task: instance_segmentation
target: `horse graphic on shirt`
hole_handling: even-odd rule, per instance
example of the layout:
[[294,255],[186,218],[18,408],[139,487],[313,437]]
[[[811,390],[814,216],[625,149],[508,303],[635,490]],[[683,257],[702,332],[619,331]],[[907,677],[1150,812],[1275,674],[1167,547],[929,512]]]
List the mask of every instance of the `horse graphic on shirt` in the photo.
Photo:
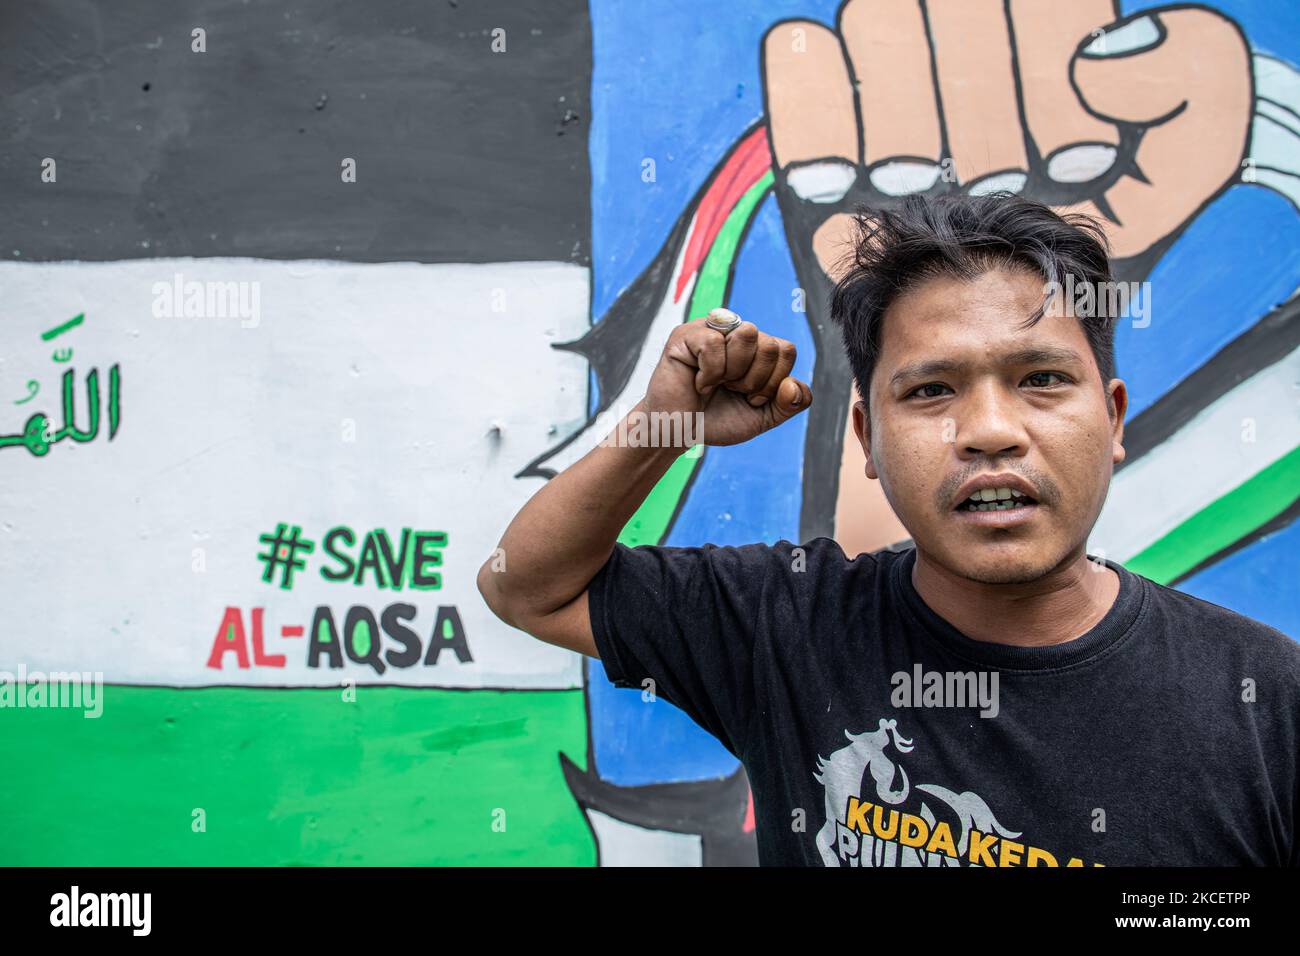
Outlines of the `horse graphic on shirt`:
[[[827,865],[840,865],[834,849],[837,821],[846,819],[850,797],[859,797],[864,774],[869,770],[876,787],[876,796],[881,803],[893,805],[906,801],[911,789],[905,769],[896,766],[884,752],[891,743],[899,753],[909,753],[913,748],[913,743],[899,734],[896,720],[882,718],[876,731],[854,735],[846,729],[845,734],[851,744],[831,753],[829,759],[818,757],[814,779],[824,787],[826,822],[816,837],[818,849]],[[897,789],[890,789],[896,775],[901,775],[901,786]]]
[[[863,799],[862,786],[868,770],[874,783],[876,804],[894,806],[902,805],[915,790],[927,794],[946,805],[944,816],[955,815],[960,835],[957,843],[958,859],[965,854],[972,828],[984,833],[995,832],[1011,840],[1022,834],[1004,827],[984,800],[971,791],[959,793],[935,784],[917,784],[914,789],[905,770],[885,753],[890,744],[900,754],[911,753],[915,743],[899,734],[896,720],[881,718],[877,730],[856,735],[845,730],[849,745],[832,752],[829,758],[818,757],[814,779],[824,787],[826,822],[816,835],[816,844],[825,865],[842,865],[836,851],[837,825],[847,820],[850,798]],[[901,865],[933,865],[937,862],[948,863],[951,858],[937,854],[924,854],[912,848],[901,848]],[[920,815],[933,828],[937,817],[928,804],[922,802]]]

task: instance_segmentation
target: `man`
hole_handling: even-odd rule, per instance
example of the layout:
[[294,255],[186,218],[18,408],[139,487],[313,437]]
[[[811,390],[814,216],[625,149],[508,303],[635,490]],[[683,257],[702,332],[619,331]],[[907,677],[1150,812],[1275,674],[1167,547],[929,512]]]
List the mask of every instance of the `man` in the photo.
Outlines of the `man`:
[[[682,449],[618,439],[596,448],[541,489],[516,516],[500,542],[506,571],[491,558],[479,573],[479,588],[495,614],[539,639],[600,658],[615,685],[644,688],[683,709],[743,762],[752,785],[761,865],[945,866],[1299,865],[1297,755],[1300,750],[1300,645],[1273,628],[1086,555],[1086,540],[1103,506],[1114,465],[1123,460],[1124,383],[1113,375],[1113,318],[1074,303],[1106,302],[1110,271],[1103,232],[1093,221],[1003,195],[906,201],[897,212],[858,213],[856,243],[831,299],[860,396],[852,416],[868,478],[877,480],[915,547],[848,558],[832,539],[725,547],[625,547],[615,538]],[[813,401],[809,386],[791,377],[795,348],[744,321],[732,328],[711,319],[688,322],[671,334],[641,402],[627,418],[702,414],[704,444],[736,444],[786,422]],[[1092,289],[1096,296],[1062,297],[1061,289]]]

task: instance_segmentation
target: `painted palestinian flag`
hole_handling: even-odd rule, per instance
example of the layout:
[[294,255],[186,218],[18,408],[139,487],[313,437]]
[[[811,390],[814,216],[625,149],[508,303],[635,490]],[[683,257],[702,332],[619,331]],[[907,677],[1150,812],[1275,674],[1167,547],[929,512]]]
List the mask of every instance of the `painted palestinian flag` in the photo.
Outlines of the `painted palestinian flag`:
[[542,483],[514,477],[535,455],[586,420],[587,363],[552,346],[589,328],[590,186],[587,158],[591,45],[586,3],[390,4],[162,4],[133,0],[89,24],[84,6],[59,2],[6,12],[0,55],[6,64],[3,251],[0,267],[0,577],[4,584],[0,671],[103,673],[102,716],[37,708],[0,709],[0,838],[9,864],[590,864],[595,850],[555,754],[586,750],[580,657],[513,632],[483,606],[474,578],[512,515]]

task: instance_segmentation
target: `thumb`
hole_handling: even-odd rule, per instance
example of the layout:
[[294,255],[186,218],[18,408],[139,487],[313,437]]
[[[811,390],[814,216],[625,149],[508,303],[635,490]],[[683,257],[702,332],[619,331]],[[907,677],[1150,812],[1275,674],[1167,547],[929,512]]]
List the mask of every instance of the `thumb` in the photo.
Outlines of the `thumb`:
[[[1116,258],[1137,254],[1178,229],[1199,207],[1238,172],[1252,114],[1250,49],[1235,22],[1209,9],[1172,7],[1149,11],[1117,22],[1089,43],[1081,45],[1071,64],[1071,76],[1085,107],[1102,119],[1146,126],[1134,157],[1135,170],[1107,188],[1102,205],[1110,210],[1108,230]],[[1090,202],[1078,211],[1096,214]]]
[[1085,105],[1100,118],[1138,124],[1163,123],[1185,109],[1198,115],[1201,133],[1213,133],[1215,122],[1228,123],[1240,119],[1242,93],[1249,95],[1251,71],[1248,44],[1236,23],[1214,10],[1188,8],[1154,9],[1117,21],[1081,43],[1071,64],[1072,78]]
[[768,427],[775,427],[807,409],[812,404],[812,393],[808,385],[792,377],[786,377],[779,386],[774,400],[765,406],[769,421]]

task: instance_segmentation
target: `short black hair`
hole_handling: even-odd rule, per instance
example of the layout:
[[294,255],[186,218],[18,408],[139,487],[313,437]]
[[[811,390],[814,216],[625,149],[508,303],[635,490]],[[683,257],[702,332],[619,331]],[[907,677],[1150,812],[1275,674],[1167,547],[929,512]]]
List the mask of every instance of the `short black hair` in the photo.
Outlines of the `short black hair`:
[[[882,320],[891,303],[918,282],[942,276],[973,280],[994,269],[1032,270],[1063,291],[1078,286],[1103,291],[1112,281],[1108,242],[1101,224],[1083,213],[1060,214],[1043,204],[1006,192],[975,196],[952,194],[931,198],[911,194],[893,208],[856,207],[852,247],[838,267],[844,270],[831,293],[831,318],[839,325],[857,389],[869,408],[870,381],[879,356]],[[1104,385],[1114,376],[1114,317],[1090,309],[1070,310],[1082,323]],[[1023,326],[1029,328],[1044,315],[1041,307]]]

